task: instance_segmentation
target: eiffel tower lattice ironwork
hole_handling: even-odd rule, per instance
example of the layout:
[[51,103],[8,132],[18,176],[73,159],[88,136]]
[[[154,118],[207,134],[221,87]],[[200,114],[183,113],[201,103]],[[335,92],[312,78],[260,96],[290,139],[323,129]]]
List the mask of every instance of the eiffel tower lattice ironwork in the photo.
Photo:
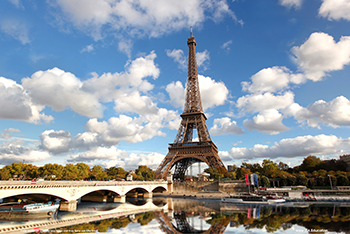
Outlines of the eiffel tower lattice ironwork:
[[[189,48],[188,65],[188,74],[186,88],[186,96],[184,110],[181,116],[182,120],[175,139],[174,143],[169,144],[169,152],[158,167],[155,173],[155,179],[165,179],[174,166],[175,166],[173,177],[175,179],[184,179],[186,170],[194,163],[199,162],[204,162],[210,167],[221,170],[224,173],[228,173],[218,154],[217,146],[212,142],[206,123],[207,118],[203,112],[199,87],[198,78],[196,56],[195,50],[196,44],[195,38],[193,36],[191,26],[191,35],[188,39],[187,43]],[[194,133],[197,133],[199,139],[194,139]]]

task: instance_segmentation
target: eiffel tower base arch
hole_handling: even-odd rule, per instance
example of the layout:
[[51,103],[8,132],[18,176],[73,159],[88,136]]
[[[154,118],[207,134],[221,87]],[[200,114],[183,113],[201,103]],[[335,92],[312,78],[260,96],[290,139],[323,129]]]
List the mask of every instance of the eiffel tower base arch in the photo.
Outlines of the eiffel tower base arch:
[[213,142],[191,142],[193,143],[181,144],[170,144],[169,151],[167,155],[159,166],[155,173],[155,179],[163,179],[165,180],[167,176],[171,171],[174,167],[173,179],[177,179],[184,180],[186,170],[193,164],[198,162],[202,162],[206,163],[210,167],[219,170],[225,174],[227,171],[225,167],[219,157],[217,149]]

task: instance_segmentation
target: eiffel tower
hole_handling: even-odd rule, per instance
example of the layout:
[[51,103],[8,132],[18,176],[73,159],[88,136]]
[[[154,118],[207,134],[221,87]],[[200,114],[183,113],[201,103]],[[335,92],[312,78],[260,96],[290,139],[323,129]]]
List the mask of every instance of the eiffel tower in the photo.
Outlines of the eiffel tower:
[[[171,169],[175,166],[173,177],[175,179],[185,179],[185,172],[191,165],[197,162],[205,162],[209,167],[220,170],[223,173],[228,173],[218,154],[217,146],[212,142],[206,123],[207,118],[203,112],[199,87],[198,78],[196,56],[195,50],[196,44],[195,38],[193,36],[191,26],[191,35],[188,39],[187,43],[189,48],[188,65],[188,74],[186,88],[186,96],[184,110],[181,116],[182,120],[175,139],[174,143],[169,144],[169,152],[158,167],[155,173],[155,179],[165,179],[170,172]],[[199,139],[194,139],[194,133],[197,133]]]

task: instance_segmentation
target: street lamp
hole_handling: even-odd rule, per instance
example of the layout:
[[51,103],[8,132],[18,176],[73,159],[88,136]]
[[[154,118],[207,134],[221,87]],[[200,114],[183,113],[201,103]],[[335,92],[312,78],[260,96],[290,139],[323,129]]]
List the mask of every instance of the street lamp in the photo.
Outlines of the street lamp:
[[331,177],[328,173],[329,181],[330,179],[331,190],[333,190],[332,182]]

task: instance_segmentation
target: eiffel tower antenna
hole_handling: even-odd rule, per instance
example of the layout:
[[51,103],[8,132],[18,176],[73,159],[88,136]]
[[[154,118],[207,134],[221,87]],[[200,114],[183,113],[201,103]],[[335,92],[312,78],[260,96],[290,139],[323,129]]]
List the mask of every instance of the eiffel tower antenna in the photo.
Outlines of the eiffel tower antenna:
[[[196,55],[195,49],[197,44],[191,28],[191,35],[188,39],[187,43],[189,48],[188,63],[188,71],[186,87],[186,95],[183,113],[180,115],[182,120],[173,144],[169,144],[169,152],[158,167],[155,173],[155,179],[165,179],[173,167],[175,167],[174,174],[174,179],[184,179],[186,170],[194,163],[199,162],[203,162],[214,169],[218,169],[223,173],[228,173],[218,154],[218,150],[216,146],[212,141],[206,124],[207,119],[203,111],[200,93],[197,68]],[[193,135],[196,132],[198,136],[196,139]]]

